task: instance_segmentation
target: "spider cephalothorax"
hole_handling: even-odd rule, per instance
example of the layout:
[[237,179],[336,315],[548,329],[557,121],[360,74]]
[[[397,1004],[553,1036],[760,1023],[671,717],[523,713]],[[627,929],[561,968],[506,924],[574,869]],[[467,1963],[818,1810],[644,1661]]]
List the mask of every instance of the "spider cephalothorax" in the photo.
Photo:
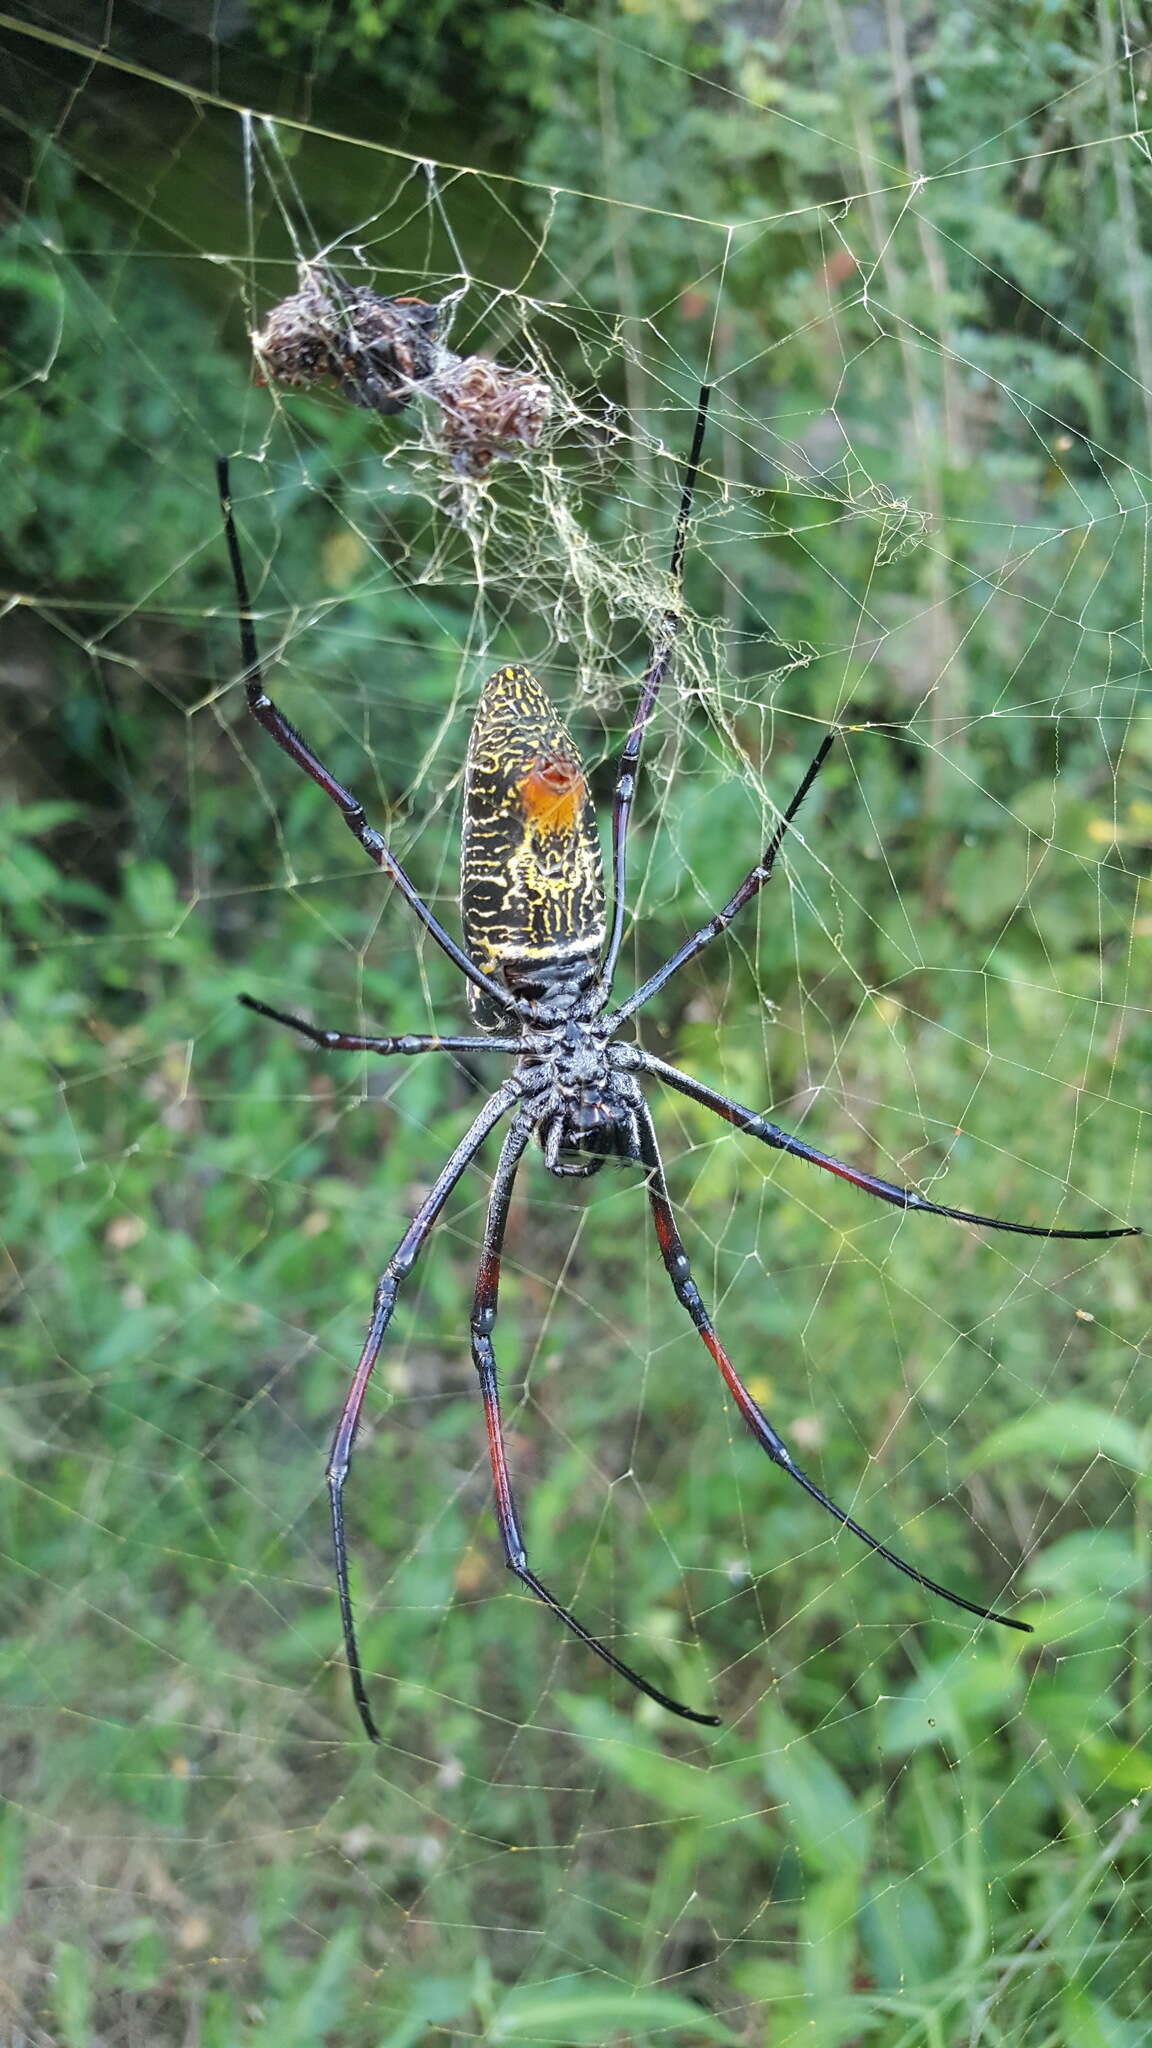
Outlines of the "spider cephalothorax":
[[571,1016],[562,1023],[538,1029],[526,1024],[525,1049],[512,1075],[535,1119],[535,1128],[548,1169],[558,1176],[587,1178],[599,1171],[608,1160],[637,1163],[641,1155],[636,1113],[639,1092],[627,1069],[628,1047],[610,1045],[602,1022]]
[[[895,1207],[1033,1237],[1106,1238],[1134,1233],[1124,1227],[1080,1231],[1022,1224],[951,1208],[836,1159],[615,1034],[675,973],[717,937],[770,879],[785,836],[819,773],[834,738],[826,735],[763,852],[730,899],[614,1012],[609,1007],[623,929],[626,846],[644,731],[671,659],[679,615],[665,612],[618,768],[612,814],[612,918],[608,926],[599,841],[581,757],[535,678],[523,667],[502,667],[484,685],[473,726],[465,786],[461,901],[464,947],[439,923],[352,793],[336,780],[266,694],[229,495],[227,464],[220,463],[220,489],[239,606],[244,674],[250,711],[337,806],[362,847],[392,881],[431,936],[463,975],[480,1037],[419,1034],[379,1037],[323,1029],[245,996],[249,1008],[296,1029],[325,1050],[357,1050],[388,1056],[443,1052],[503,1052],[516,1062],[445,1162],[379,1278],[371,1321],[333,1441],[328,1478],[344,1643],[357,1707],[368,1735],[378,1740],[363,1676],[349,1590],[342,1498],[365,1395],[398,1295],[453,1188],[496,1126],[509,1118],[492,1185],[470,1323],[505,1561],[517,1578],[614,1671],[675,1715],[710,1726],[717,1720],[672,1700],[589,1633],[530,1569],[506,1460],[493,1344],[504,1234],[516,1173],[535,1134],[549,1172],[587,1178],[611,1158],[635,1163],[642,1172],[659,1251],[674,1291],[712,1357],[745,1423],[768,1457],[836,1520],[911,1580],[974,1616],[1027,1632],[1029,1626],[955,1594],[896,1555],[831,1500],[801,1468],[742,1380],[717,1335],[695,1282],[673,1215],[654,1126],[639,1077],[655,1077],[761,1142],[841,1177]],[[709,394],[702,391],[673,547],[672,584],[678,590]]]

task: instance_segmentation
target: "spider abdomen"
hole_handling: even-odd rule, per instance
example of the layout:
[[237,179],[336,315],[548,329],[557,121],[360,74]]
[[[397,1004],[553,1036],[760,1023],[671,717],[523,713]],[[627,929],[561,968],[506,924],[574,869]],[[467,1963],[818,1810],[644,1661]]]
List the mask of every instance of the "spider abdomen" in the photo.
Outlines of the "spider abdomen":
[[[462,844],[461,908],[466,951],[480,969],[514,988],[561,982],[583,986],[594,974],[605,938],[605,898],[599,838],[582,760],[570,736],[530,669],[515,665],[498,670],[485,682],[473,724],[466,768]],[[484,991],[469,985],[469,1002],[477,1022],[488,1029],[505,1021]]]

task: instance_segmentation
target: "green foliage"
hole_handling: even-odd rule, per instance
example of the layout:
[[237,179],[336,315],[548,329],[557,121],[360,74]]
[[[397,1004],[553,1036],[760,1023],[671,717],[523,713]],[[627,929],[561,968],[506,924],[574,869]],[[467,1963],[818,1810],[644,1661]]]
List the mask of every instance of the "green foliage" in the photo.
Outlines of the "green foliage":
[[[531,1164],[513,1222],[501,1321],[512,1451],[539,1568],[659,1683],[725,1716],[702,1741],[623,1692],[508,1584],[496,1550],[465,1329],[485,1184],[461,1194],[414,1278],[364,1426],[349,1496],[363,1650],[386,1740],[376,1756],[358,1741],[332,1610],[323,1457],[382,1259],[476,1101],[476,1078],[451,1064],[331,1062],[238,1009],[241,988],[348,1027],[389,1030],[463,1018],[456,978],[415,936],[324,800],[243,722],[210,458],[229,448],[265,646],[286,645],[276,687],[452,916],[454,786],[468,723],[461,659],[479,615],[472,538],[385,464],[364,420],[302,397],[270,431],[232,320],[236,275],[151,232],[171,214],[235,251],[249,229],[225,210],[213,131],[125,174],[124,126],[90,99],[83,179],[48,149],[0,256],[10,369],[4,416],[13,465],[0,516],[18,659],[0,831],[0,1233],[8,1277],[3,1313],[0,1934],[15,2005],[61,2045],[194,2039],[203,2048],[406,2048],[445,2042],[771,2041],[772,2048],[1134,2048],[1147,2024],[1149,1511],[1141,1248],[993,1243],[889,1212],[664,1096],[656,1104],[678,1204],[732,1353],[830,1491],[936,1578],[997,1596],[1012,1579],[1035,1638],[970,1632],[839,1535],[738,1429],[643,1237],[641,1191],[622,1175],[573,1198]],[[772,44],[734,15],[641,3],[608,24],[550,12],[278,5],[252,9],[255,33],[318,80],[354,61],[386,105],[462,117],[464,67],[493,134],[514,135],[524,222],[549,224],[531,289],[574,312],[569,378],[587,377],[574,326],[591,309],[641,336],[620,398],[644,418],[689,389],[707,337],[690,287],[717,244],[678,210],[736,224],[724,282],[723,440],[690,568],[693,607],[718,616],[719,683],[668,724],[640,824],[628,969],[648,973],[752,860],[828,714],[848,729],[771,896],[644,1023],[654,1047],[859,1162],[995,1213],[1145,1216],[1152,1035],[1132,952],[1147,945],[1144,665],[1146,436],[1127,285],[1147,259],[1120,239],[1096,29],[1071,5],[917,14],[908,71],[837,7],[803,10],[804,36]],[[594,538],[622,547],[650,503],[638,474],[579,507]],[[443,551],[418,585],[392,569],[435,521]],[[372,213],[379,165],[364,151],[347,219]],[[607,763],[628,707],[584,736]],[[499,617],[510,639],[534,616],[531,591]],[[581,201],[599,183],[646,213]],[[904,159],[913,110],[927,182]]]
[[[390,96],[394,125],[424,115],[459,114],[461,107],[483,103],[492,137],[507,134],[521,110],[520,96],[535,68],[525,61],[538,25],[531,9],[504,6],[503,0],[428,0],[416,7],[407,0],[349,0],[335,8],[330,0],[249,0],[249,23],[260,43],[277,59],[322,79],[357,77],[366,89]],[[514,51],[517,61],[510,66],[505,59]]]

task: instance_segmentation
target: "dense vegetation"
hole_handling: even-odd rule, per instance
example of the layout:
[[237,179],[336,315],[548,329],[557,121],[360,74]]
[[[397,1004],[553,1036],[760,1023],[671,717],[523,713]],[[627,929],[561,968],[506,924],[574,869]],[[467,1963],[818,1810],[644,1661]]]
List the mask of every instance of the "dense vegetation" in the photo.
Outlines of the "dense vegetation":
[[9,359],[0,545],[9,590],[0,767],[0,1195],[3,1481],[3,2021],[30,2044],[394,2048],[436,2040],[1139,2048],[1149,2019],[1147,1251],[977,1238],[885,1212],[661,1101],[674,1190],[733,1353],[832,1494],[944,1582],[1019,1604],[1037,1637],[971,1631],[848,1543],[745,1440],[664,1286],[636,1184],[618,1175],[566,1192],[532,1165],[513,1216],[501,1326],[514,1457],[541,1572],[661,1684],[724,1714],[706,1742],[632,1698],[509,1586],[499,1564],[466,1333],[485,1178],[461,1193],[414,1282],[362,1441],[349,1500],[365,1656],[386,1743],[362,1744],[338,1650],[322,1477],[325,1449],[381,1261],[491,1073],[328,1063],[236,1006],[243,987],[328,1022],[388,1030],[463,1019],[463,999],[319,798],[244,722],[210,457],[232,448],[283,701],[365,793],[450,919],[457,783],[482,650],[548,661],[606,792],[627,706],[604,682],[640,665],[646,620],[625,602],[566,641],[553,604],[574,602],[529,480],[496,483],[537,580],[493,560],[494,632],[469,548],[425,475],[387,467],[388,430],[322,396],[275,402],[252,384],[244,324],[288,258],[265,184],[244,181],[234,102],[299,117],[285,160],[319,243],[393,207],[395,270],[436,271],[379,132],[418,155],[518,174],[451,192],[470,270],[512,290],[528,246],[547,251],[530,283],[557,375],[650,428],[614,470],[557,456],[582,533],[657,578],[682,446],[724,245],[699,219],[738,223],[719,291],[717,436],[689,576],[699,691],[666,717],[635,870],[645,917],[627,958],[643,974],[736,882],[831,716],[849,729],[770,907],[691,970],[645,1028],[660,1050],[862,1164],[1012,1217],[1147,1220],[1149,730],[1143,645],[1152,379],[1147,161],[1133,142],[1149,65],[1110,6],[793,8],[756,34],[747,9],[328,8],[260,0],[213,50],[140,15],[115,20],[123,73],[11,34],[3,162],[13,200],[0,258]]

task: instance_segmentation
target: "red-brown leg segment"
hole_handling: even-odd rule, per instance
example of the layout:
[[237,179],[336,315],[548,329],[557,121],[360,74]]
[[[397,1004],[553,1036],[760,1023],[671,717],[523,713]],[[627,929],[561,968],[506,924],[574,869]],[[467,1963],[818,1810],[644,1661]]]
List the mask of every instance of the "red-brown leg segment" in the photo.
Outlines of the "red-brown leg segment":
[[510,1200],[518,1167],[532,1133],[535,1121],[530,1112],[522,1111],[507,1133],[493,1182],[471,1320],[472,1352],[480,1382],[499,1528],[508,1569],[542,1602],[565,1627],[619,1675],[666,1710],[686,1720],[709,1727],[719,1726],[719,1717],[698,1713],[670,1698],[616,1656],[569,1612],[530,1569],[508,1468],[501,1419],[497,1374],[491,1335],[497,1317],[502,1248]]
[[786,1444],[760,1409],[720,1343],[691,1275],[690,1265],[674,1220],[654,1128],[646,1105],[639,1110],[642,1159],[648,1175],[648,1195],[660,1251],[676,1295],[695,1326],[724,1379],[749,1430],[772,1461],[798,1483],[808,1495],[871,1550],[923,1588],[970,1614],[1025,1633],[1032,1633],[1030,1626],[963,1598],[919,1571],[874,1537],[828,1497],[796,1463]]
[[510,1079],[488,1101],[450,1157],[413,1218],[377,1284],[371,1321],[334,1437],[327,1471],[337,1584],[346,1658],[356,1705],[366,1732],[374,1743],[381,1739],[369,1705],[356,1634],[349,1582],[346,1538],[343,1517],[343,1496],[366,1392],[398,1295],[448,1197],[486,1137],[515,1101],[519,1090]]
[[1032,1237],[1086,1241],[1103,1240],[1143,1234],[1140,1226],[1123,1226],[1089,1230],[1030,1225],[934,1203],[914,1189],[901,1187],[833,1158],[759,1115],[643,1050],[637,1055],[635,1065],[717,1114],[744,1134],[829,1172],[865,1192],[906,1211],[932,1214],[981,1227]]

